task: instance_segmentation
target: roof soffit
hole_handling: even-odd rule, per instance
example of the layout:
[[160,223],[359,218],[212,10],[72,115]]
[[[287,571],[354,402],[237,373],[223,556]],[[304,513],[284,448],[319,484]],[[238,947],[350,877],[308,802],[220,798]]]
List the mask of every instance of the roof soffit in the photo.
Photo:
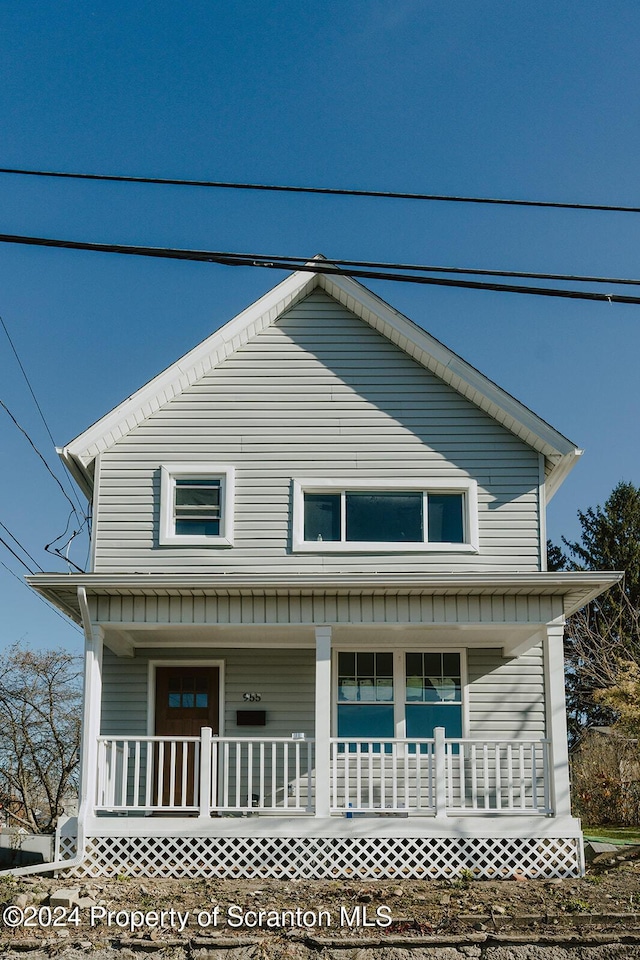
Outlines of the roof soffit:
[[285,312],[317,288],[322,290],[523,441],[546,457],[547,465],[547,499],[555,491],[581,452],[574,444],[525,406],[439,341],[351,277],[299,271],[291,275],[119,405],[59,451],[78,479],[78,472],[84,475],[90,489],[92,463],[98,454],[109,448],[168,402],[204,376],[252,338],[271,325]]
[[479,596],[555,596],[563,598],[564,614],[568,616],[620,581],[624,574],[615,571],[605,572],[581,571],[548,573],[431,575],[427,574],[367,575],[352,574],[329,577],[325,574],[298,575],[290,578],[269,574],[255,574],[249,577],[232,575],[213,576],[209,575],[69,574],[36,574],[26,578],[31,587],[73,619],[79,620],[78,587],[85,588],[89,596],[177,596],[181,595],[256,596],[312,596],[364,595],[381,596],[408,595]]

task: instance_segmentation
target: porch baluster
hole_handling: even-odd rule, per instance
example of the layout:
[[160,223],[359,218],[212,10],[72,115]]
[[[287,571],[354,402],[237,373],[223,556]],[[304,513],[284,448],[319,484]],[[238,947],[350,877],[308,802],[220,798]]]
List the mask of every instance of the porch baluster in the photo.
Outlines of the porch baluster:
[[[444,817],[446,814],[447,800],[447,789],[445,743],[445,729],[437,726],[434,730],[435,779],[435,813],[436,817]],[[452,786],[449,782],[450,799],[450,803],[453,804]]]
[[[209,817],[212,798],[215,804],[216,791],[211,795],[212,787],[212,729],[204,726],[201,730],[200,745],[200,774],[198,795],[199,817]],[[194,776],[194,790],[196,781]],[[217,768],[217,761],[214,766]]]

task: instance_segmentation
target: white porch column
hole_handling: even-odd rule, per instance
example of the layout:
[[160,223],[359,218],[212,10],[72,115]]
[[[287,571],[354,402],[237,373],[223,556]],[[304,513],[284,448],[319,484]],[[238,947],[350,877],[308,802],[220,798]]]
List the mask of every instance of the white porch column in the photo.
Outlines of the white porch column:
[[315,627],[316,647],[315,709],[315,816],[329,816],[331,799],[330,760],[331,710],[331,645],[332,627],[323,625]]
[[83,717],[81,741],[81,753],[79,819],[83,821],[94,813],[98,768],[98,747],[97,740],[100,730],[103,644],[104,631],[101,627],[92,625],[84,587],[78,587],[78,595],[85,636],[85,655],[83,705]]
[[550,774],[551,778],[550,791],[551,803],[556,817],[571,816],[568,745],[565,692],[563,642],[564,626],[561,622],[547,625],[543,641],[545,681],[546,719],[547,736],[550,740]]

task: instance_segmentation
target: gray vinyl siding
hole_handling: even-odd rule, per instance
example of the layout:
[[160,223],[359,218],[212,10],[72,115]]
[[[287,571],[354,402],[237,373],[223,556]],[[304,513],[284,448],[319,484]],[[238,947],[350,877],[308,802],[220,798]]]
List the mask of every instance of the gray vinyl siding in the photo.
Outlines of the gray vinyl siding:
[[503,658],[500,649],[469,649],[467,658],[469,717],[469,735],[474,738],[539,738],[545,736],[545,705],[542,645],[538,645],[521,657],[507,659]]
[[[147,684],[149,660],[223,660],[225,675],[225,736],[290,737],[293,732],[304,732],[309,738],[314,736],[315,669],[313,650],[221,649],[189,649],[177,651],[147,650],[130,659],[119,658],[105,649],[103,668],[103,693],[101,733],[112,736],[147,736]],[[517,659],[503,659],[500,649],[468,649],[467,654],[469,736],[480,739],[509,738],[537,738],[545,736],[543,663],[541,645]],[[235,712],[246,709],[265,709],[266,727],[237,727]],[[243,700],[243,693],[259,693],[261,703],[249,704]]]
[[[293,732],[303,732],[312,738],[314,726],[315,655],[313,650],[267,650],[247,649],[233,650],[224,648],[212,650],[192,649],[139,651],[135,658],[118,658],[106,649],[103,664],[103,696],[101,731],[103,735],[120,736],[147,736],[148,711],[147,696],[149,660],[222,660],[224,664],[225,685],[224,702],[225,711],[224,732],[226,736],[254,737],[290,737]],[[266,710],[266,727],[238,727],[236,723],[237,710]],[[258,693],[262,697],[259,703],[245,703],[243,693]]]
[[141,658],[119,658],[105,647],[103,655],[102,680],[101,734],[109,736],[146,736],[148,732],[147,727],[147,707],[148,665],[146,660]]
[[[285,574],[294,572],[525,571],[540,569],[537,453],[328,296],[317,290],[176,398],[148,418],[101,456],[96,531],[95,572],[251,572],[259,570]],[[291,554],[291,479],[325,478],[352,485],[396,478],[427,485],[430,479],[470,478],[478,481],[480,554]],[[181,462],[236,465],[235,544],[233,548],[158,546],[160,464]]]

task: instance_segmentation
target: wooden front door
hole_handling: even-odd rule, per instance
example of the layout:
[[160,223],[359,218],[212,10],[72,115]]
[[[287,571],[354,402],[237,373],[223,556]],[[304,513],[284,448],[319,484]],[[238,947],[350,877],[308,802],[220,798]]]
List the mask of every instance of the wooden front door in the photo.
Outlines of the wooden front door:
[[[156,672],[155,735],[168,738],[199,737],[202,727],[211,727],[214,735],[219,733],[219,667],[176,666],[172,667],[157,667]],[[197,784],[195,779],[197,744],[193,743],[186,744],[166,742],[155,746],[154,771],[154,793],[157,805],[172,809],[197,806]]]

